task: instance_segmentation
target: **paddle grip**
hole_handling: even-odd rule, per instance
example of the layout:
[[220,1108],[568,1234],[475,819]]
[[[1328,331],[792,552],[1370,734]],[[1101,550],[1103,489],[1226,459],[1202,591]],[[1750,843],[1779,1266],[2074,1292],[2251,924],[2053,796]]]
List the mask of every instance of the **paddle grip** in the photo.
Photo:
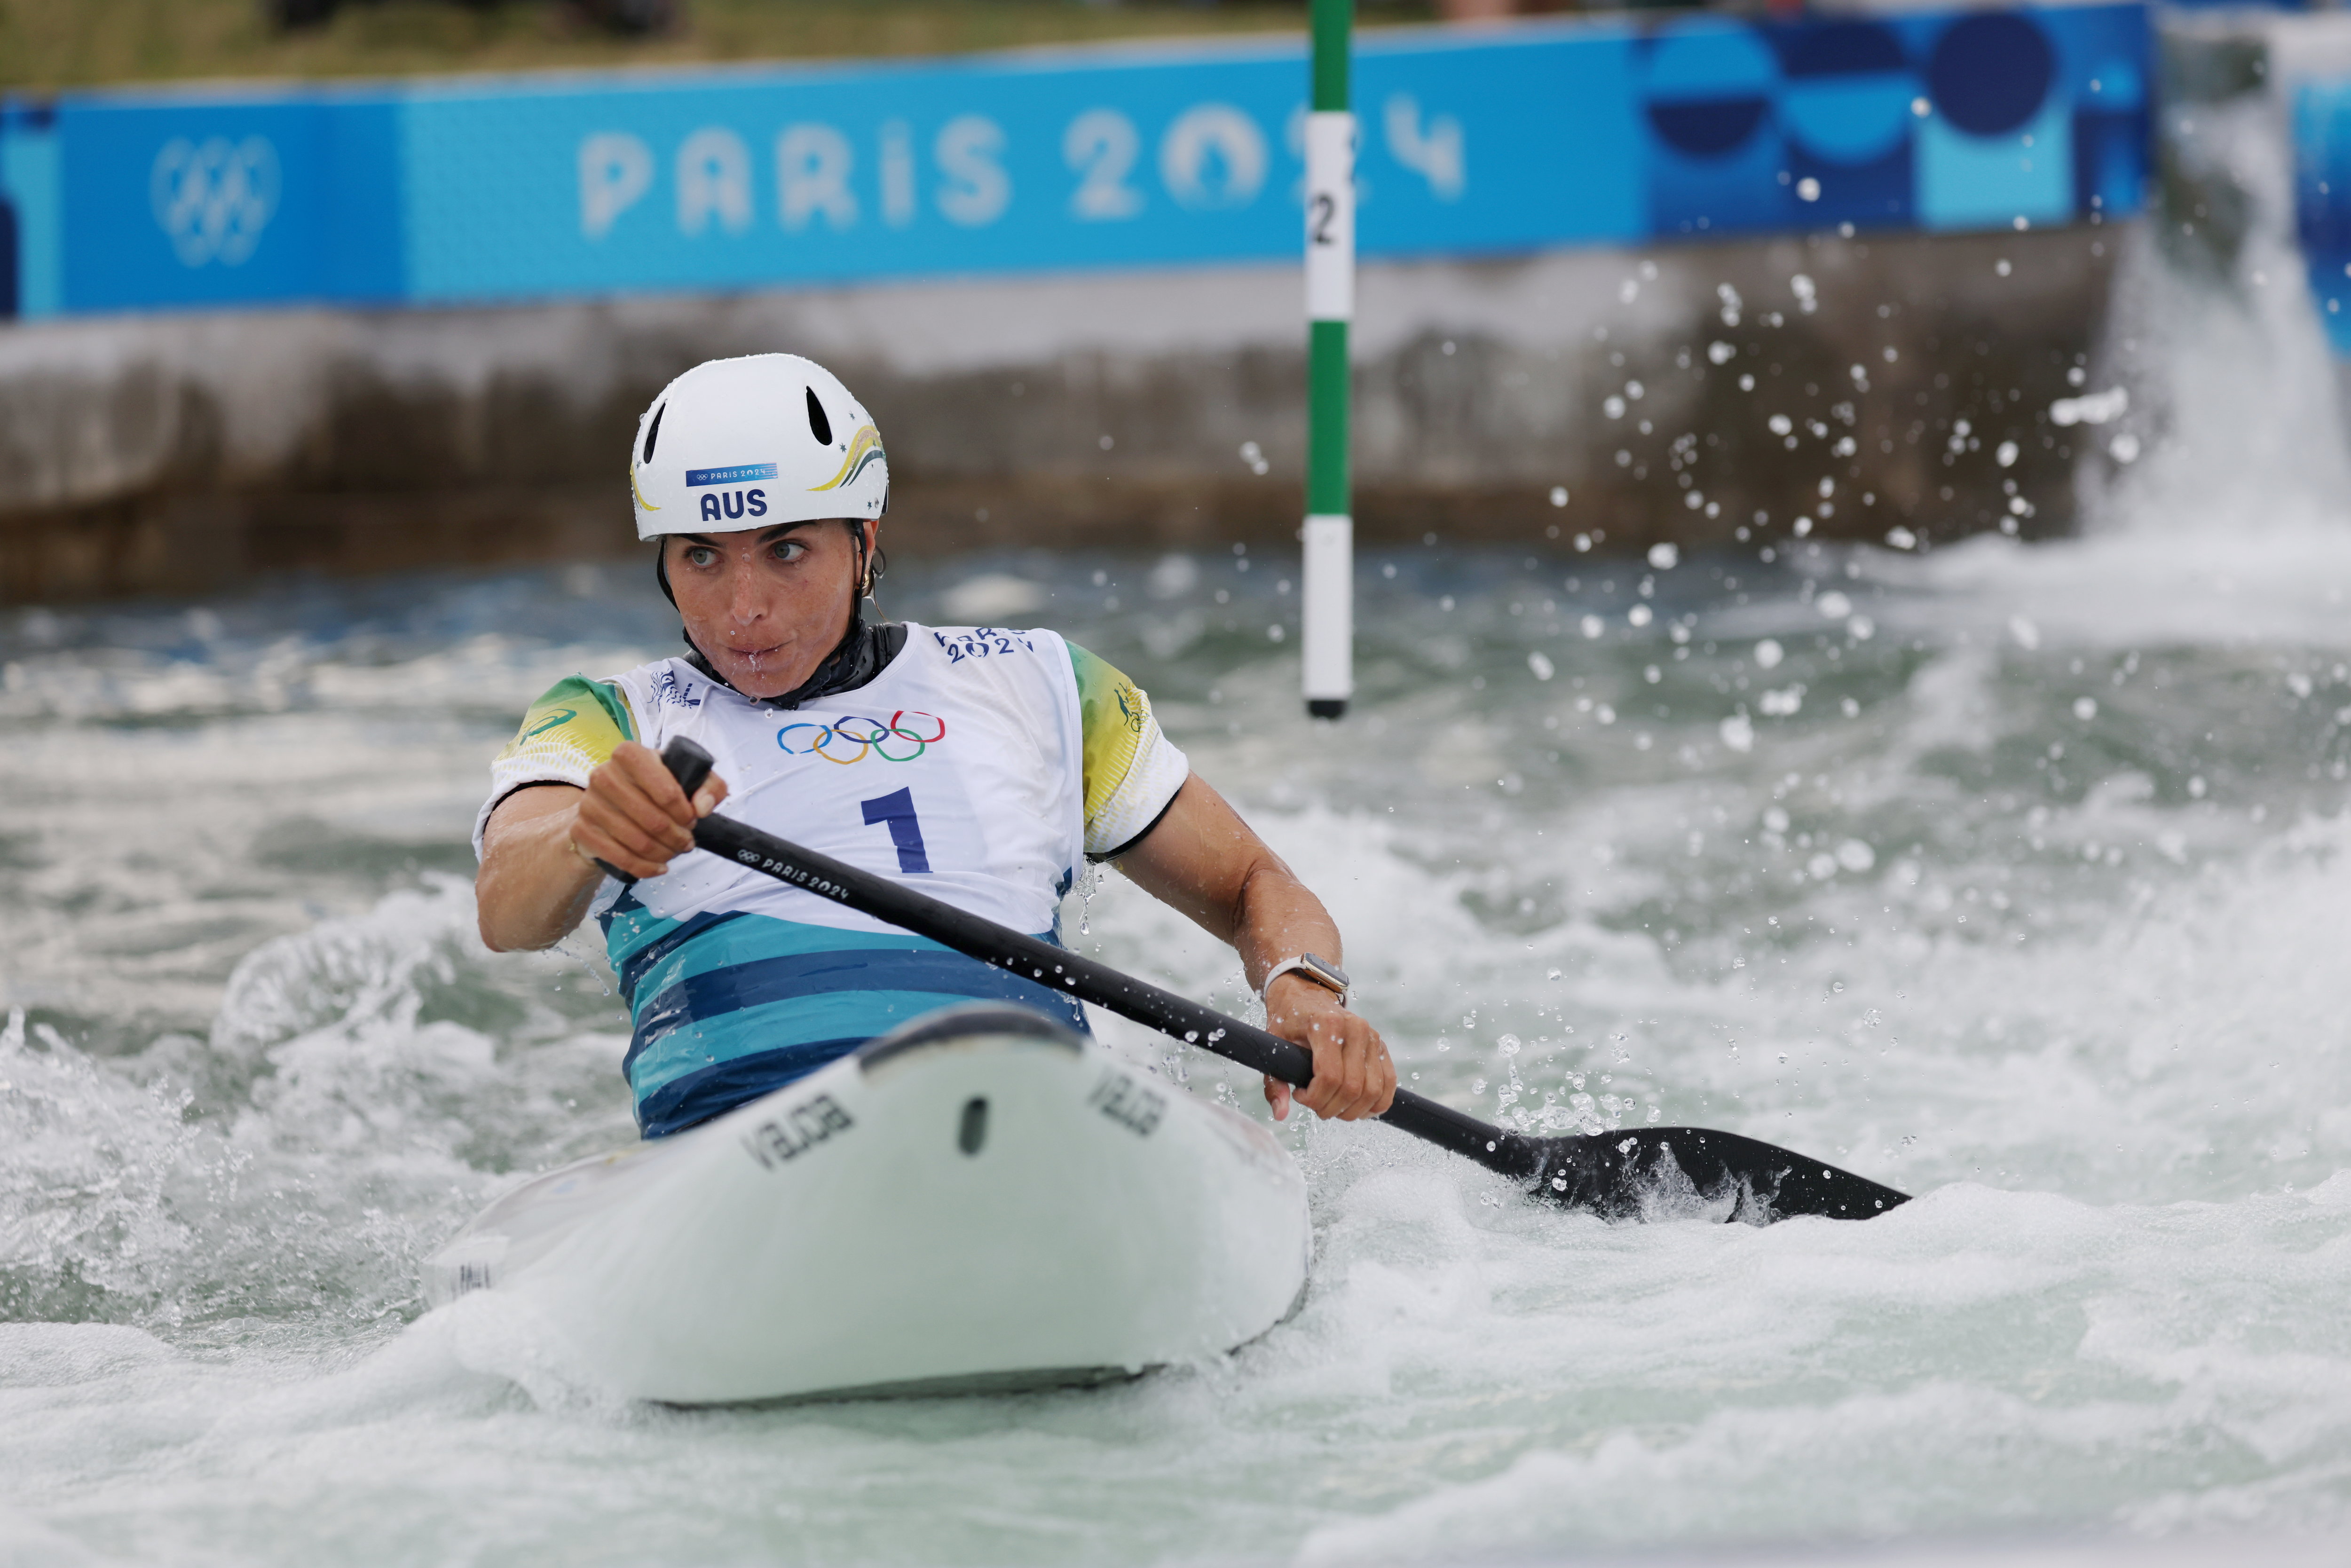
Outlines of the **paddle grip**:
[[[672,740],[661,753],[663,763],[678,782],[690,801],[710,773],[715,763],[711,755],[695,742],[681,737]],[[633,885],[637,879],[598,856],[592,862],[607,874],[618,880],[624,887]]]
[[662,751],[661,758],[665,767],[678,783],[690,802],[710,775],[715,761],[710,753],[690,739],[680,737],[672,739]]

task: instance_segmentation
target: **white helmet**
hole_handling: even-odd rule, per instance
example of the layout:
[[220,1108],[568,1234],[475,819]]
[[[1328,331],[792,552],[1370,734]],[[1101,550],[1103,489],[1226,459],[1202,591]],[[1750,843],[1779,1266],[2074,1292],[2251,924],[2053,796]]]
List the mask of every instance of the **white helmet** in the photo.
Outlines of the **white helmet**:
[[879,518],[886,508],[889,471],[878,431],[868,413],[832,373],[800,355],[769,353],[704,362],[678,376],[656,397],[640,422],[632,457],[632,500],[641,540],[670,534],[734,532],[801,520]]

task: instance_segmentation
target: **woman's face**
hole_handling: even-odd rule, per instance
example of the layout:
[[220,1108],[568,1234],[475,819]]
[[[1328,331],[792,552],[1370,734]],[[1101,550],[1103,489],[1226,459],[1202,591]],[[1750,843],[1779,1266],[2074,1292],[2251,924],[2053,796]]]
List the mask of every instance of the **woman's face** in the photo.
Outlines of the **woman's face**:
[[[719,674],[738,691],[754,697],[777,696],[804,683],[844,635],[856,592],[856,539],[841,520],[812,520],[739,532],[666,536],[663,541],[668,580],[688,634]],[[868,552],[879,524],[866,522]]]

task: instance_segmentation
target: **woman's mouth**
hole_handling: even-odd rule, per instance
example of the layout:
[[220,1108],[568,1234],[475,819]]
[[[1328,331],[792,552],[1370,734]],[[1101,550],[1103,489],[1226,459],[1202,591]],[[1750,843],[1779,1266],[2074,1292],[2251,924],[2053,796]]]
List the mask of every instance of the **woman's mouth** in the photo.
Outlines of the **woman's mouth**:
[[776,644],[749,649],[745,649],[721,644],[723,651],[730,660],[737,660],[755,667],[783,651],[784,644]]

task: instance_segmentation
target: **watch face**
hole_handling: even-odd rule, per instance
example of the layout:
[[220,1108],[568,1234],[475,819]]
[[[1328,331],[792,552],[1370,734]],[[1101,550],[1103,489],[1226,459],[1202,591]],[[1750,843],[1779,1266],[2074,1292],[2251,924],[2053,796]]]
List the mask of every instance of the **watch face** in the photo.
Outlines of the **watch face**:
[[1345,972],[1334,965],[1316,955],[1306,954],[1301,956],[1301,963],[1319,976],[1335,983],[1334,988],[1343,991],[1351,986],[1351,981]]

